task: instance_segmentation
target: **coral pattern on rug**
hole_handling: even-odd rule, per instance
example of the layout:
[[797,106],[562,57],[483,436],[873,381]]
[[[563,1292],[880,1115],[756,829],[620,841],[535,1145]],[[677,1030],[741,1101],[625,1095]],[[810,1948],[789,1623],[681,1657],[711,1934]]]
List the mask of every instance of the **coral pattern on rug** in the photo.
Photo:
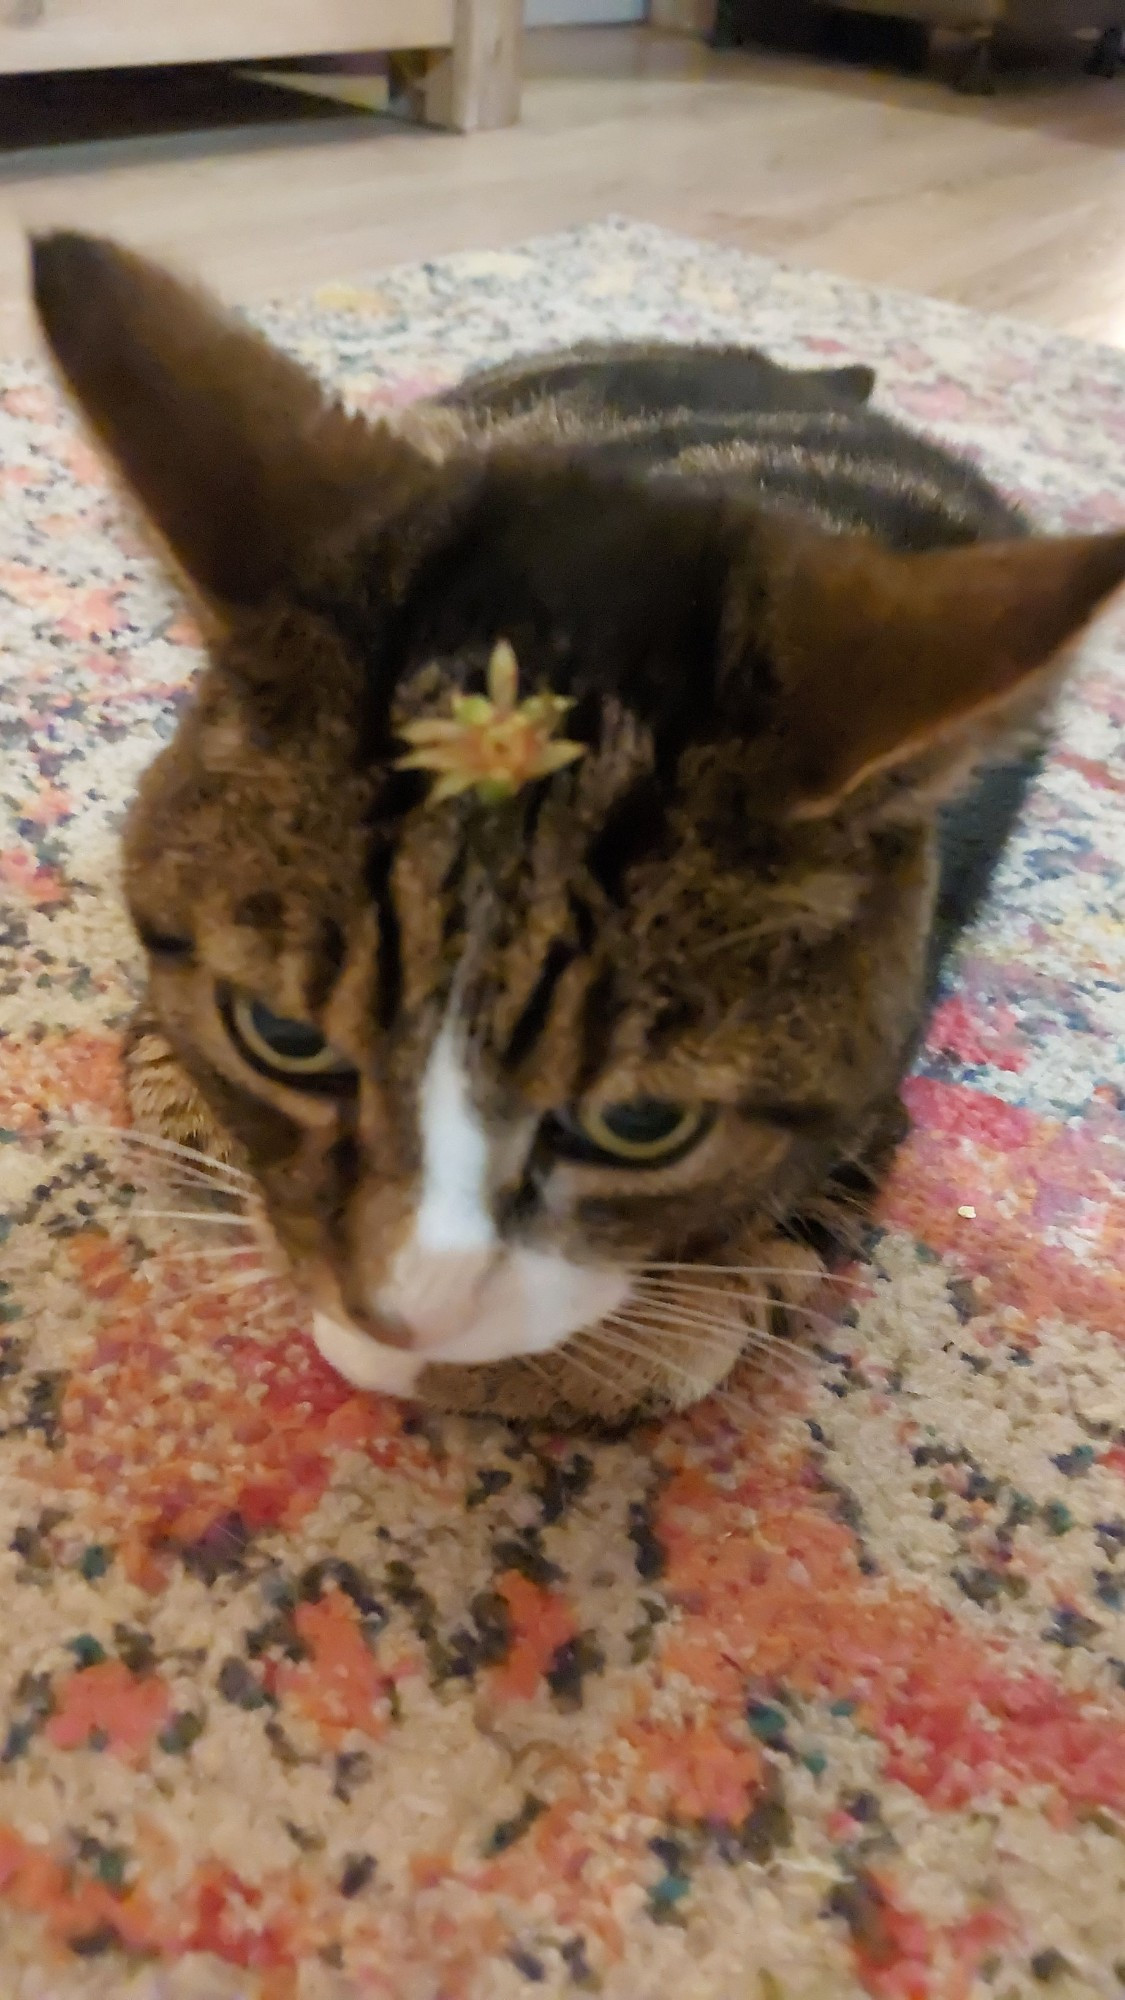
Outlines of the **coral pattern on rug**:
[[[954,966],[908,1092],[914,1122],[847,1308],[794,1365],[629,1440],[589,1442],[425,1416],[349,1390],[276,1312],[151,1249],[123,1148],[89,1128],[124,1123],[119,1045],[140,969],[118,897],[115,828],[138,772],[169,734],[198,658],[197,641],[43,372],[29,364],[0,374],[0,611],[4,648],[0,790],[0,1965],[5,1999],[486,2000],[600,1994],[612,2000],[1003,2000],[1125,1992],[1125,631],[1111,619],[1092,643],[993,898]],[[883,405],[973,454],[1046,525],[1086,529],[1125,522],[1125,356],[612,222],[498,255],[457,257],[262,314],[268,330],[370,408],[403,401],[515,350],[607,334],[747,339],[784,359],[872,361]]]

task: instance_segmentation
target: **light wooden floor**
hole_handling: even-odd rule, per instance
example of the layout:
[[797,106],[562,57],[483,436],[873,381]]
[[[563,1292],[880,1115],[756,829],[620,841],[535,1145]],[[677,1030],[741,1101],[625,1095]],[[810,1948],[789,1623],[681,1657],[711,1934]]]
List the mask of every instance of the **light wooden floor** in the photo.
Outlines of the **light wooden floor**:
[[[313,115],[278,92],[252,92],[216,75],[183,79],[157,101],[151,80],[85,85],[79,101],[62,104],[57,84],[0,85],[0,135],[18,148],[0,155],[0,348],[21,349],[30,339],[23,294],[23,230],[58,222],[113,232],[198,270],[233,300],[249,300],[457,248],[492,246],[615,211],[874,282],[885,281],[1125,345],[1125,85],[1085,78],[1074,50],[1011,76],[993,101],[959,99],[938,82],[882,75],[779,55],[713,56],[692,43],[634,30],[592,30],[531,36],[524,122],[519,129],[459,139],[331,110]],[[176,132],[207,117],[213,129]],[[98,128],[126,134],[91,141]]]

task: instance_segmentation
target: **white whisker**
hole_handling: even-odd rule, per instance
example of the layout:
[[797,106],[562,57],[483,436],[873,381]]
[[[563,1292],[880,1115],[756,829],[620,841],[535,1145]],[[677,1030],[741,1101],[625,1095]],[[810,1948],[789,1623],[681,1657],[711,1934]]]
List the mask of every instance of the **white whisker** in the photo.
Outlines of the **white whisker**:
[[[618,1321],[608,1316],[598,1326],[582,1337],[601,1342],[602,1346],[651,1362],[655,1361],[685,1381],[697,1379],[690,1370],[674,1362],[669,1362],[659,1348],[641,1339],[632,1340],[624,1336],[629,1332],[643,1333],[642,1329],[627,1321]],[[738,1359],[737,1354],[731,1357],[731,1367]]]
[[[753,1291],[720,1288],[709,1284],[695,1284],[687,1280],[649,1279],[639,1276],[631,1281],[629,1297],[645,1299],[656,1304],[679,1305],[699,1309],[710,1306],[720,1311],[726,1308],[759,1308],[768,1313],[777,1310],[789,1315],[801,1315],[827,1329],[840,1327],[839,1310],[825,1311],[809,1303],[780,1296],[774,1289]],[[841,1309],[852,1301],[840,1299],[837,1306]],[[816,1285],[810,1287],[811,1296],[816,1296]],[[836,1309],[837,1300],[828,1303]]]
[[141,1183],[139,1191],[157,1194],[165,1190],[176,1196],[192,1197],[204,1190],[228,1200],[235,1199],[248,1203],[256,1198],[256,1191],[233,1186],[174,1161],[167,1161],[157,1157],[136,1156],[124,1165],[131,1183]]
[[[709,1354],[719,1370],[716,1381],[726,1380],[745,1361],[751,1360],[769,1368],[773,1372],[793,1384],[807,1384],[810,1364],[802,1369],[800,1360],[772,1346],[748,1339],[734,1355],[724,1346],[715,1351],[698,1347],[698,1335],[680,1346],[681,1355],[685,1350],[689,1359],[699,1352],[704,1359]],[[658,1351],[664,1366],[668,1358],[666,1345],[662,1343]],[[644,1333],[630,1322],[622,1322],[627,1330]],[[645,1351],[652,1351],[647,1341]]]
[[619,1312],[634,1309],[631,1316],[644,1323],[643,1315],[645,1311],[659,1311],[661,1315],[660,1324],[652,1330],[659,1332],[666,1323],[680,1326],[686,1329],[694,1327],[710,1328],[718,1332],[741,1335],[750,1328],[745,1316],[738,1312],[722,1311],[721,1304],[711,1313],[694,1304],[633,1292],[615,1309]]
[[228,1295],[278,1284],[269,1273],[259,1271],[214,1279],[199,1285],[184,1282],[181,1295],[195,1300],[218,1294]]
[[201,1210],[184,1210],[139,1208],[135,1207],[130,1210],[130,1217],[139,1217],[144,1219],[189,1221],[209,1226],[227,1227],[250,1231],[261,1231],[260,1219],[243,1215],[235,1211],[216,1214]]
[[[746,1416],[758,1407],[750,1399],[734,1396],[722,1391],[718,1383],[712,1387],[701,1386],[696,1375],[688,1369],[669,1361],[663,1354],[660,1358],[663,1369],[695,1388],[698,1401],[715,1396]],[[621,1351],[642,1359],[651,1359],[651,1349],[645,1344],[640,1345],[624,1340],[617,1331],[610,1330],[604,1337],[603,1344],[609,1352],[615,1347]],[[727,1374],[732,1373],[740,1357],[734,1356]]]
[[706,1288],[701,1288],[701,1296],[715,1299],[716,1309],[715,1313],[705,1314],[696,1297],[696,1288],[685,1288],[683,1294],[670,1294],[636,1285],[625,1300],[626,1305],[631,1298],[654,1307],[666,1307],[686,1322],[693,1318],[730,1324],[739,1322],[721,1314],[723,1304],[734,1306],[759,1306],[771,1311],[777,1309],[806,1317],[810,1321],[835,1329],[840,1324],[829,1316],[803,1304],[777,1300],[766,1294],[731,1294],[726,1297],[707,1292]]
[[517,1358],[525,1365],[543,1382],[558,1394],[557,1386],[549,1371],[540,1360],[529,1354],[525,1354]]
[[210,1176],[222,1176],[249,1187],[254,1187],[253,1177],[243,1169],[175,1141],[132,1128],[93,1123],[69,1124],[58,1122],[55,1128],[81,1136],[88,1133],[101,1138],[111,1138],[119,1143],[173,1157]]
[[686,1325],[665,1327],[655,1331],[646,1322],[622,1313],[607,1315],[602,1324],[622,1327],[643,1337],[646,1343],[645,1353],[662,1352],[669,1335],[690,1348],[698,1348],[728,1362],[728,1372],[734,1368],[745,1351],[755,1352],[791,1373],[795,1379],[806,1377],[814,1359],[803,1351],[749,1326],[738,1328],[739,1346],[733,1353],[721,1334],[730,1331],[729,1322],[693,1322]]
[[687,1334],[694,1328],[710,1329],[722,1336],[736,1335],[740,1339],[751,1333],[760,1333],[761,1337],[789,1345],[782,1337],[759,1329],[743,1314],[718,1309],[710,1313],[694,1302],[689,1303],[631,1293],[613,1310],[617,1313],[626,1313],[639,1324],[657,1334],[672,1328],[680,1328]]
[[686,1260],[666,1263],[647,1262],[625,1267],[626,1271],[635,1271],[642,1276],[648,1273],[683,1273],[689,1276],[692,1272],[715,1273],[731,1278],[765,1279],[773,1277],[788,1278],[807,1276],[818,1284],[824,1282],[845,1285],[856,1282],[848,1276],[824,1271],[807,1272],[793,1266],[775,1267],[711,1264]]
[[619,1348],[651,1363],[655,1373],[668,1370],[685,1378],[698,1379],[698,1372],[694,1365],[697,1360],[715,1380],[720,1380],[732,1373],[743,1357],[743,1351],[719,1344],[713,1345],[697,1338],[680,1343],[654,1342],[645,1328],[627,1319],[604,1321],[599,1331],[604,1338]]
[[243,1277],[255,1273],[269,1273],[269,1267],[255,1250],[243,1250],[232,1257],[202,1260],[197,1255],[187,1254],[180,1258],[172,1256],[156,1256],[145,1261],[152,1273],[165,1272],[172,1278],[189,1281],[196,1275],[199,1282],[222,1281]]
[[[756,1406],[748,1399],[735,1396],[717,1386],[705,1386],[690,1371],[667,1362],[666,1358],[661,1357],[663,1373],[678,1378],[693,1391],[696,1402],[715,1401],[742,1419],[755,1415]],[[651,1358],[650,1352],[642,1346],[623,1341],[617,1334],[609,1334],[599,1343],[609,1360],[615,1351],[647,1360]]]
[[162,1266],[181,1264],[187,1266],[212,1263],[226,1260],[234,1264],[235,1260],[258,1254],[256,1246],[243,1243],[238,1243],[215,1248],[188,1248],[172,1250],[159,1249],[150,1253],[146,1258],[146,1262],[159,1261]]
[[[567,1344],[565,1354],[568,1365],[575,1367],[592,1379],[602,1388],[613,1386],[611,1377],[608,1371],[602,1372],[584,1362],[579,1355],[575,1353],[572,1346]],[[574,1337],[576,1341],[581,1340],[585,1342],[590,1336],[584,1331],[581,1335]]]
[[[103,1137],[96,1132],[89,1139],[90,1150],[97,1152],[112,1172],[131,1175],[146,1172],[160,1176],[162,1180],[176,1178],[206,1185],[224,1192],[243,1193],[243,1183],[230,1184],[223,1178],[208,1172],[195,1161],[181,1159],[178,1154],[147,1148],[116,1148],[103,1142]],[[119,1149],[124,1158],[113,1157]]]
[[253,1191],[250,1183],[232,1183],[203,1169],[188,1161],[183,1161],[172,1155],[150,1152],[145,1149],[133,1149],[127,1152],[119,1170],[133,1174],[148,1173],[165,1181],[180,1181],[209,1187],[228,1195],[248,1196]]

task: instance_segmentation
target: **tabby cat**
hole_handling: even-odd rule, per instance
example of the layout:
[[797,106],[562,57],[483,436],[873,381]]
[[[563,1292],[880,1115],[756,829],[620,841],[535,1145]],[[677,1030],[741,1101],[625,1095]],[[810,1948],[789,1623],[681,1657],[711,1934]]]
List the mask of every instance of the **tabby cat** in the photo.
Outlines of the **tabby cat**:
[[[313,1309],[320,1350],[354,1384],[512,1408],[539,1392],[602,1408],[612,1371],[693,1333],[707,1365],[649,1369],[648,1403],[684,1401],[733,1363],[775,1275],[842,1241],[903,1124],[898,1093],[943,950],[979,899],[1015,810],[1072,642],[1125,573],[1125,536],[1039,539],[977,472],[866,408],[870,371],[789,372],[744,349],[594,347],[502,368],[393,423],[345,414],[302,369],[174,277],[113,245],[63,233],[35,245],[34,292],[49,346],[86,419],[181,572],[203,616],[210,656],[171,742],[144,776],[124,834],[127,901],[148,962],[148,994],[132,1047],[137,1119],[243,1162]],[[531,731],[533,756],[520,773],[458,764],[475,730],[503,712]]]

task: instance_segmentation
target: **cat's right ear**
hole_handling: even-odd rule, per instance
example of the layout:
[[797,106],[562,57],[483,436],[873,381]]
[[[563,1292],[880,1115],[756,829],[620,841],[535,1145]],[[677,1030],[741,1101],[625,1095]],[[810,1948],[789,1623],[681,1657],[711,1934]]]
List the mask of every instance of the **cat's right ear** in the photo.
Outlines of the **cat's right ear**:
[[754,529],[755,564],[733,601],[744,631],[742,658],[757,659],[757,670],[733,685],[751,689],[753,727],[763,751],[763,788],[794,818],[823,817],[870,779],[892,771],[907,794],[916,778],[926,787],[986,756],[1064,660],[1089,621],[1125,580],[1125,533],[1064,537],[1026,537],[911,553],[889,551],[867,536],[822,534],[775,517],[759,516]]
[[311,375],[198,290],[114,243],[62,232],[37,239],[32,246],[32,283],[39,320],[58,368],[95,436],[194,589],[223,621],[259,605],[300,562],[310,545],[327,538],[366,503],[393,505],[393,491],[416,476],[419,460],[404,442],[349,415],[327,397]]

